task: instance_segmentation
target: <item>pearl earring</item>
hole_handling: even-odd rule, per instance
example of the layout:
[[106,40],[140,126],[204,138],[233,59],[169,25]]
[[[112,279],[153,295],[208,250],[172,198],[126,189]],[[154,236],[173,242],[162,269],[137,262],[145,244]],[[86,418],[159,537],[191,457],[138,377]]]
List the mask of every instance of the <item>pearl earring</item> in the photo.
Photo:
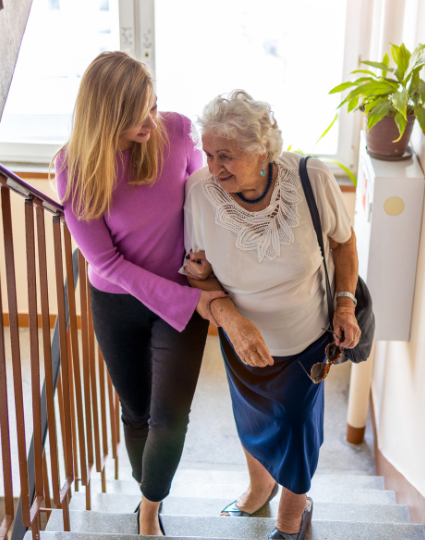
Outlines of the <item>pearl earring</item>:
[[266,175],[266,171],[264,168],[260,170],[262,171],[260,172],[261,176],[265,177],[264,176]]

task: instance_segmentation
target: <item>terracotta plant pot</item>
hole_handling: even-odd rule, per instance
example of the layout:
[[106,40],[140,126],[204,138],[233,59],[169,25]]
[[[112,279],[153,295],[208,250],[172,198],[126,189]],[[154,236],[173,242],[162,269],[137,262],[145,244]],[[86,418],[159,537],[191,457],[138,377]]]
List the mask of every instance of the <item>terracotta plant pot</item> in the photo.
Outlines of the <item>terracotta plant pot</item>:
[[368,151],[376,155],[380,155],[388,157],[402,157],[406,151],[409,143],[415,119],[415,115],[407,115],[407,124],[402,138],[397,142],[392,142],[399,138],[399,131],[397,125],[393,116],[386,116],[368,131],[366,135],[367,145]]

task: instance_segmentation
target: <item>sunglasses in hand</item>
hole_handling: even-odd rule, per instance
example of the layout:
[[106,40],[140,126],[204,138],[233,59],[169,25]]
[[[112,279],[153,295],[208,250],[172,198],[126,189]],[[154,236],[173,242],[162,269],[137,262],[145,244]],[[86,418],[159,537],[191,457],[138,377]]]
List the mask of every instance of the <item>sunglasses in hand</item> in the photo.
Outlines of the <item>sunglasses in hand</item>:
[[[334,342],[327,344],[325,350],[326,362],[315,363],[312,367],[309,375],[308,373],[300,361],[298,362],[304,371],[313,383],[318,384],[324,380],[329,373],[331,367],[341,356],[344,350],[345,349],[339,346]],[[330,330],[325,330],[333,333],[341,342],[344,338],[339,336]]]

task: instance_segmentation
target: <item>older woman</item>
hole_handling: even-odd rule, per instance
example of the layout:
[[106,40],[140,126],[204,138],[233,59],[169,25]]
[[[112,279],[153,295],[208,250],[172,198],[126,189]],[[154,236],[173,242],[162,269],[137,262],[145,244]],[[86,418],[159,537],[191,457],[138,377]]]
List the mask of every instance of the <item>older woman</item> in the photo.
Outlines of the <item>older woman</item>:
[[[220,340],[226,367],[238,433],[246,455],[251,484],[243,495],[224,509],[222,516],[250,516],[276,495],[278,483],[283,486],[276,527],[269,538],[302,540],[312,517],[313,501],[306,494],[317,466],[320,447],[323,441],[324,383],[314,384],[306,374],[316,362],[324,362],[326,345],[333,336],[324,329],[329,327],[323,282],[322,259],[298,171],[300,156],[282,150],[281,134],[269,105],[253,100],[245,91],[235,91],[226,98],[218,97],[206,106],[201,120],[203,148],[207,157],[208,166],[192,174],[186,185],[185,221],[185,240],[187,253],[185,269],[192,286],[209,291],[224,288],[229,297],[211,301],[211,310],[220,328]],[[335,179],[325,165],[315,158],[308,161],[308,172],[321,218],[327,263],[332,287],[338,297],[334,325],[337,346],[349,348],[357,344],[360,333],[354,313],[354,295],[358,276],[355,238],[350,217]]]

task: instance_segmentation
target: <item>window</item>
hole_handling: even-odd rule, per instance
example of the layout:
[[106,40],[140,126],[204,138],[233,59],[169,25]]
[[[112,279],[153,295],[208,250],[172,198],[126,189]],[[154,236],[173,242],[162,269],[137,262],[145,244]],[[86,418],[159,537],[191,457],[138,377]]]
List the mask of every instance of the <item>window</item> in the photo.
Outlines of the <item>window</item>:
[[118,0],[33,0],[32,8],[20,51],[16,68],[0,126],[0,160],[9,161],[49,162],[55,152],[69,136],[72,113],[81,77],[89,63],[102,51],[119,49],[118,22]]
[[152,65],[156,75],[159,110],[178,111],[195,120],[207,102],[215,96],[239,88],[247,90],[254,98],[270,102],[284,137],[285,145],[338,159],[354,170],[357,153],[359,118],[342,110],[337,122],[327,136],[315,146],[316,141],[333,118],[340,96],[328,96],[329,90],[346,78],[349,72],[357,68],[359,56],[367,57],[367,30],[362,23],[368,20],[369,0],[192,0],[35,0],[0,130],[0,159],[49,162],[55,148],[68,138],[72,111],[81,75],[91,60],[101,51],[120,48]]
[[155,0],[155,51],[158,100],[161,110],[175,110],[195,119],[208,101],[217,95],[239,88],[246,90],[256,99],[270,102],[283,135],[285,149],[290,145],[305,152],[337,157],[349,165],[353,165],[352,136],[347,113],[342,121],[338,120],[328,134],[316,145],[316,141],[335,116],[335,109],[340,101],[340,95],[329,96],[328,91],[341,82],[349,71],[356,69],[359,52],[356,48],[362,2],[350,0],[211,0]]

